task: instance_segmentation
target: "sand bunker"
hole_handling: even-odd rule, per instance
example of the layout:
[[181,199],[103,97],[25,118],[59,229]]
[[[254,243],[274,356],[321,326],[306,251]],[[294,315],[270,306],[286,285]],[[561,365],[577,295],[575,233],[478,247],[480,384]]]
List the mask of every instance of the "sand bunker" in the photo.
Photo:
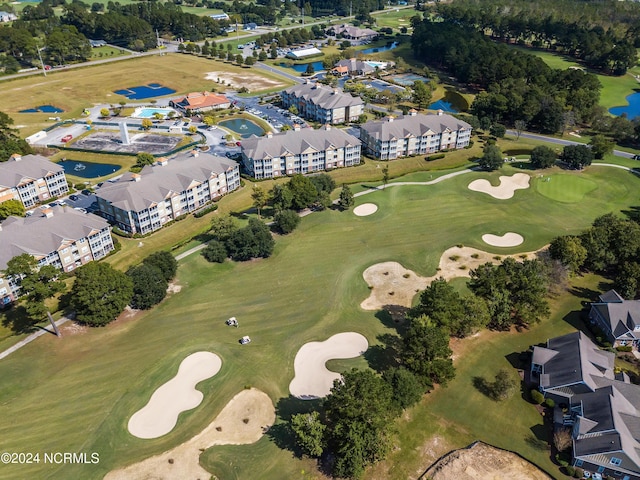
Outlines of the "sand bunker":
[[145,439],[157,438],[168,433],[175,427],[178,417],[181,412],[195,408],[202,402],[203,394],[194,388],[198,383],[215,375],[219,372],[222,363],[220,358],[214,353],[202,351],[191,354],[181,362],[177,374],[170,380],[158,388],[153,394],[147,404],[130,418],[128,425],[129,432],[134,436]]
[[486,234],[482,236],[482,240],[486,243],[493,246],[502,247],[511,247],[520,245],[524,242],[524,238],[519,234],[512,232],[508,232],[503,235],[499,236],[491,234]]
[[363,277],[370,289],[370,295],[359,305],[365,310],[380,310],[391,305],[409,308],[415,295],[420,291],[426,288],[434,279],[442,277],[448,280],[460,277],[469,277],[470,271],[487,262],[497,263],[508,256],[519,260],[523,258],[531,259],[536,257],[537,252],[531,252],[499,256],[494,254],[468,247],[453,247],[446,250],[441,256],[438,269],[435,275],[430,277],[423,277],[395,262],[384,262],[370,266],[363,273]]
[[529,462],[513,453],[490,446],[481,442],[477,442],[466,448],[454,451],[439,460],[428,469],[421,478],[425,477],[435,480],[482,480],[486,479],[533,480],[547,480],[551,477]]
[[335,380],[342,376],[338,373],[329,371],[325,366],[326,362],[332,359],[340,359],[353,358],[363,354],[368,349],[368,340],[360,334],[353,332],[346,332],[337,334],[322,342],[309,342],[302,346],[296,355],[294,362],[294,369],[295,375],[289,386],[290,393],[294,396],[304,400],[321,398],[329,394]]
[[224,84],[230,84],[235,89],[246,87],[250,92],[286,86],[285,84],[273,78],[262,76],[249,71],[245,72],[207,72],[205,79]]
[[230,444],[236,445],[256,443],[275,421],[275,409],[271,400],[265,393],[256,389],[248,389],[240,392],[228,403],[220,413],[202,432],[186,442],[168,451],[124,468],[110,472],[104,479],[109,480],[151,479],[158,480],[193,480],[210,478],[211,474],[200,466],[199,459],[201,452],[212,446]]
[[529,188],[530,175],[522,173],[516,173],[510,177],[508,176],[499,176],[500,184],[497,186],[493,187],[487,179],[478,179],[471,182],[468,186],[470,190],[488,194],[497,199],[509,199],[513,197],[516,190]]
[[357,216],[367,216],[372,214],[376,212],[378,208],[376,204],[370,203],[365,203],[354,208],[353,213]]

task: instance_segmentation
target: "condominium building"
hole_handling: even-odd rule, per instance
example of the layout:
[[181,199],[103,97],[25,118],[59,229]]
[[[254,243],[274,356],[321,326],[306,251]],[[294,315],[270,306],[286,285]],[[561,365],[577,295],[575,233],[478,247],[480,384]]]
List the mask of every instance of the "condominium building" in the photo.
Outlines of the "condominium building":
[[42,156],[29,154],[25,155],[14,154],[8,161],[0,163],[0,203],[12,199],[21,201],[26,209],[43,202],[68,193],[69,189],[63,168]]
[[360,97],[354,97],[336,88],[321,84],[308,82],[290,87],[281,92],[282,103],[284,108],[295,106],[300,116],[312,121],[316,121],[325,124],[336,124],[357,121],[364,112],[364,103]]
[[379,159],[388,160],[413,155],[433,153],[443,150],[464,148],[469,145],[472,128],[469,124],[450,115],[444,114],[440,111],[435,115],[418,114],[415,110],[411,110],[408,115],[397,118],[389,117],[383,120],[368,122],[360,126],[361,133],[360,138],[367,154]]
[[[114,248],[110,232],[110,226],[104,219],[92,214],[86,214],[69,207],[55,206],[57,207],[42,207],[29,217],[8,217],[0,226],[0,270],[6,270],[8,260],[25,253],[37,258],[39,266],[50,265],[67,272],[87,263],[104,257]],[[13,279],[0,277],[0,303],[4,305],[10,303],[18,296],[19,286]]]
[[112,183],[106,183],[97,192],[99,213],[126,232],[145,234],[159,229],[168,222],[188,213],[199,209],[208,203],[239,187],[240,183],[239,167],[237,163],[228,159],[201,152],[195,151],[177,156],[170,160],[162,158],[154,165],[145,166],[139,174],[127,173]]
[[360,163],[361,151],[361,142],[355,137],[337,128],[327,125],[317,131],[310,128],[301,129],[297,126],[292,130],[276,134],[269,133],[263,137],[253,136],[242,141],[242,158],[243,166],[250,175],[257,179],[269,178],[300,173],[307,173],[356,165]]

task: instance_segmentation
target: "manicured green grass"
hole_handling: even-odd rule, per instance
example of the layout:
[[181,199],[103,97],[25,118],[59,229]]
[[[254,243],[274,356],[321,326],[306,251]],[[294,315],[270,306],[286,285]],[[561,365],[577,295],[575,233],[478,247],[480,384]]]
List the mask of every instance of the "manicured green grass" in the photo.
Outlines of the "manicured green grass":
[[[61,340],[47,335],[0,362],[0,376],[4,379],[0,397],[4,417],[18,420],[0,423],[0,436],[6,451],[79,451],[100,453],[99,465],[5,465],[0,471],[0,478],[100,478],[110,469],[149,457],[189,439],[207,425],[234,395],[248,385],[264,390],[276,403],[287,397],[295,354],[304,343],[345,331],[358,331],[374,346],[382,334],[395,334],[394,324],[375,312],[362,311],[358,305],[369,293],[361,272],[372,264],[393,259],[422,275],[433,275],[442,250],[459,243],[486,250],[480,235],[507,226],[525,237],[524,245],[500,253],[538,249],[559,234],[576,233],[588,226],[597,215],[639,204],[640,198],[636,177],[622,170],[593,166],[582,173],[600,187],[571,208],[542,196],[533,188],[516,192],[515,198],[503,202],[466,188],[474,178],[494,178],[516,171],[506,166],[501,173],[469,173],[432,186],[395,187],[358,198],[356,203],[375,202],[380,210],[373,217],[356,217],[350,212],[328,211],[307,216],[293,234],[278,238],[274,255],[269,259],[243,263],[209,264],[197,253],[181,262],[177,280],[183,290],[135,319],[74,335],[67,332]],[[458,447],[475,437],[515,449],[544,464],[545,454],[527,449],[528,428],[535,424],[535,414],[516,399],[490,409],[469,383],[469,375],[491,375],[504,363],[504,356],[569,328],[560,319],[576,301],[572,298],[556,308],[555,320],[525,336],[488,333],[469,341],[473,351],[460,354],[458,380],[428,397],[424,404],[408,414],[415,421],[401,430],[398,463],[393,465],[390,478],[408,478],[400,472],[415,461],[418,450],[404,445],[418,445],[434,431],[445,435],[447,443]],[[174,431],[156,440],[140,440],[129,435],[125,428],[130,415],[145,404],[154,389],[169,378],[185,355],[205,349],[219,354],[224,362],[220,374],[198,385],[205,398],[198,408],[182,414]],[[202,457],[204,464],[233,478],[254,478],[257,471],[265,479],[306,477],[311,463],[299,461],[264,438],[254,446],[212,448]],[[142,242],[157,242],[183,229],[185,220]],[[224,320],[234,314],[241,322],[240,330],[226,328]],[[238,347],[238,336],[249,334],[253,341],[248,347]],[[125,256],[137,254],[137,240],[130,242]],[[237,198],[251,195],[246,186]]]
[[125,51],[118,48],[113,47],[109,46],[104,46],[102,47],[98,47],[92,48],[92,52],[91,59],[93,60],[107,58],[115,57],[125,55]]
[[598,188],[598,184],[594,181],[584,177],[579,173],[570,174],[564,173],[545,176],[542,178],[535,178],[534,183],[538,192],[544,196],[553,200],[566,203],[573,203],[581,201],[587,194]]
[[388,9],[375,15],[376,23],[376,27],[389,27],[394,29],[398,29],[404,26],[411,30],[411,18],[419,13],[412,8],[406,9],[395,9]]
[[573,66],[580,67],[580,64],[570,57],[564,56],[553,52],[513,45],[510,45],[510,47],[521,52],[535,55],[542,59],[549,67],[557,69],[566,69]]

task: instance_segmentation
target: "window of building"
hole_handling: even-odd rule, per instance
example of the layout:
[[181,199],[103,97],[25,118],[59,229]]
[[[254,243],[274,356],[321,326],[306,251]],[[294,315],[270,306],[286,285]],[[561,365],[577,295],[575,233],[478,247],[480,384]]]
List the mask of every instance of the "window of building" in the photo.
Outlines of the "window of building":
[[605,468],[604,466],[599,466],[597,470],[598,473],[600,473],[604,472]]
[[610,459],[610,463],[613,465],[617,466],[621,465],[622,461],[623,460],[616,457],[613,457]]
[[576,468],[577,467],[581,467],[583,464],[583,460],[579,459],[577,459],[575,463]]

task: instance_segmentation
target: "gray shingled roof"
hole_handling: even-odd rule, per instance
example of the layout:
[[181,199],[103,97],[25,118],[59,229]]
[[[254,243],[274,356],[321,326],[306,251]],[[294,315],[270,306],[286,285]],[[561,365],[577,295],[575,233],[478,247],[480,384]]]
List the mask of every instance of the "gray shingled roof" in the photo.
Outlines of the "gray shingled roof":
[[25,178],[34,180],[45,177],[53,173],[57,173],[65,171],[62,167],[50,161],[45,156],[28,154],[20,157],[11,157],[8,161],[0,163],[0,186],[9,187],[14,187],[20,184]]
[[237,163],[225,158],[201,152],[196,156],[192,153],[184,154],[169,160],[163,165],[145,166],[139,174],[139,181],[135,181],[136,175],[129,172],[125,174],[115,183],[105,183],[95,195],[108,201],[113,205],[127,211],[141,211],[187,189],[194,182],[202,183],[206,181],[214,174],[218,175],[232,169]]
[[307,128],[296,131],[292,130],[268,136],[258,137],[253,136],[242,141],[242,149],[247,158],[259,159],[280,157],[288,154],[297,155],[308,150],[317,151],[323,151],[330,148],[342,148],[361,144],[360,140],[338,128],[326,126],[317,130]]
[[599,296],[600,301],[605,303],[610,302],[618,302],[620,303],[624,301],[624,300],[616,291],[612,289],[600,295]]
[[29,217],[9,217],[1,224],[0,237],[0,270],[5,270],[8,261],[16,256],[26,253],[36,256],[43,256],[59,249],[64,241],[74,241],[88,236],[108,226],[107,221],[93,214],[86,214],[68,207],[56,206],[58,207],[48,207],[54,214],[50,217],[46,217],[41,209],[37,209],[35,214]]
[[375,71],[374,67],[362,60],[354,58],[345,59],[338,61],[335,65],[336,67],[341,66],[346,66],[350,72],[357,71],[362,71],[365,73],[371,73]]
[[640,338],[639,334],[633,331],[636,324],[640,324],[640,301],[634,300],[621,302],[617,301],[610,301],[606,303],[597,303],[592,305],[605,320],[609,323],[611,330],[616,338],[626,337],[627,339]]
[[387,119],[379,121],[368,122],[360,126],[360,129],[366,131],[368,135],[378,140],[386,141],[393,138],[400,139],[412,136],[417,137],[425,135],[431,132],[434,134],[440,134],[448,130],[453,131],[457,131],[461,129],[472,129],[469,124],[450,115],[445,114],[439,115],[416,114],[414,115],[400,116],[394,119]]
[[293,86],[284,90],[288,94],[292,94],[299,98],[304,98],[306,101],[325,109],[331,109],[347,107],[363,104],[363,100],[359,97],[354,97],[337,89],[318,83],[306,83]]

